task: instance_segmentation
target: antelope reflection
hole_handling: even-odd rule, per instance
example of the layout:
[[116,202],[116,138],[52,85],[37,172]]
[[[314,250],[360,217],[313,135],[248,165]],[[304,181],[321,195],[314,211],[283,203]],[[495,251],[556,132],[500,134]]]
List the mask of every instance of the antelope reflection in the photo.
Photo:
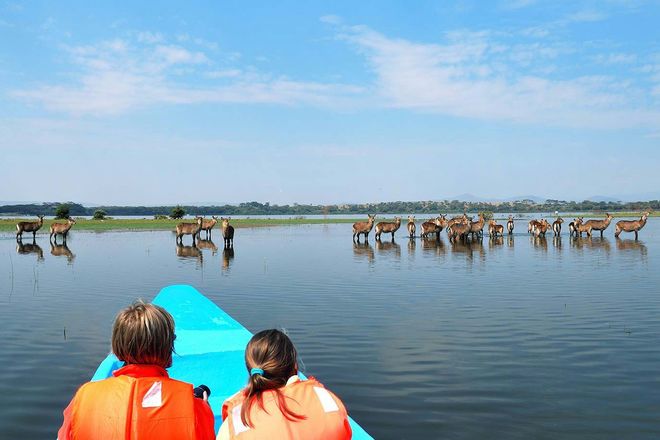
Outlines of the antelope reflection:
[[197,248],[200,250],[211,250],[213,256],[217,255],[218,248],[215,244],[211,239],[203,239],[199,238],[197,241]]
[[353,250],[354,260],[363,259],[361,258],[366,258],[369,263],[373,262],[375,257],[373,247],[367,242],[360,243],[353,241]]
[[444,242],[440,239],[433,237],[423,238],[421,241],[422,247],[422,251],[426,253],[435,253],[436,256],[440,256],[446,254],[446,248]]
[[611,250],[611,245],[609,239],[605,238],[591,237],[575,237],[571,240],[571,244],[573,248],[581,251],[586,248],[592,250],[603,250],[607,254],[609,254]]
[[401,249],[400,245],[393,240],[391,241],[382,241],[377,239],[375,244],[376,250],[380,253],[392,253],[393,251],[395,258],[399,259],[401,255]]
[[196,259],[202,264],[203,258],[202,252],[196,246],[192,246],[177,244],[176,247],[176,254],[178,258],[185,259]]
[[533,243],[533,247],[540,250],[544,252],[546,252],[548,248],[547,238],[543,235],[534,235],[530,237],[530,239]]
[[639,252],[641,256],[645,259],[647,255],[647,247],[644,242],[636,239],[624,239],[616,238],[615,242],[617,251],[628,252]]
[[483,240],[478,239],[474,241],[470,240],[457,240],[451,241],[451,249],[453,253],[458,254],[465,254],[471,261],[474,257],[474,253],[477,252],[480,259],[485,261],[485,250],[483,244]]
[[226,247],[223,249],[222,256],[222,271],[227,272],[230,270],[230,267],[235,254],[234,252],[234,248],[232,247]]
[[29,254],[37,254],[37,261],[44,261],[43,250],[34,240],[32,243],[24,243],[19,239],[17,242],[16,250],[18,254],[26,255]]
[[503,246],[504,242],[504,238],[501,234],[500,236],[494,236],[489,238],[488,243],[489,250],[490,250]]
[[51,249],[50,254],[56,257],[66,257],[68,262],[72,263],[75,258],[75,254],[72,253],[68,246],[66,242],[59,244],[55,244],[52,242],[50,242]]

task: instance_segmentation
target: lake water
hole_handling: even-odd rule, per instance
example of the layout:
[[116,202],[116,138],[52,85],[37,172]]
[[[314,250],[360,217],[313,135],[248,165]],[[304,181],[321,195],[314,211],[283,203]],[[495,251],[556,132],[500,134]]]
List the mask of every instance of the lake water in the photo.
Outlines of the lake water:
[[[524,439],[658,439],[660,431],[660,219],[651,218],[636,242],[630,235],[619,241],[613,238],[613,225],[602,238],[570,240],[565,232],[560,241],[535,239],[525,234],[526,225],[519,221],[515,236],[468,245],[451,245],[444,234],[440,242],[404,239],[403,227],[396,241],[353,245],[350,224],[240,229],[236,231],[234,255],[214,249],[177,249],[171,232],[72,233],[66,249],[51,249],[46,235],[37,236],[38,248],[25,246],[19,250],[12,234],[0,235],[0,439],[53,439],[61,423],[61,413],[79,384],[87,381],[108,350],[112,321],[117,311],[139,297],[150,299],[165,285],[183,283],[195,286],[252,331],[273,327],[286,328],[299,350],[308,373],[315,375],[344,400],[352,416],[377,438],[416,439],[446,438],[453,439],[515,438]],[[215,244],[223,244],[218,231]]]

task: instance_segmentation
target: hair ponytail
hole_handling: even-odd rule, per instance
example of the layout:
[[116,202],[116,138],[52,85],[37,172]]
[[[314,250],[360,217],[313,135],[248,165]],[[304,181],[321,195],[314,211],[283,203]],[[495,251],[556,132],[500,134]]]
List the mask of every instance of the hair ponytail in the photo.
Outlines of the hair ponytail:
[[304,420],[306,416],[296,413],[289,408],[286,401],[286,397],[280,389],[285,386],[289,378],[297,373],[297,352],[292,342],[283,332],[274,329],[259,332],[250,340],[246,348],[245,355],[246,366],[250,374],[244,393],[245,398],[241,410],[241,419],[244,425],[253,427],[250,417],[250,412],[255,401],[264,410],[263,394],[266,391],[274,391],[279,409],[288,420],[295,421]]

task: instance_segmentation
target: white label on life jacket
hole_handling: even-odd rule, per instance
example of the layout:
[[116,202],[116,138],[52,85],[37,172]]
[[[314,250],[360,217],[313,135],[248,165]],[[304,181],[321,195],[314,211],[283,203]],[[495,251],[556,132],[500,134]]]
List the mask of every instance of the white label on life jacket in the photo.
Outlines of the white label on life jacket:
[[241,413],[242,405],[237,405],[239,406],[234,407],[232,411],[232,420],[234,428],[234,435],[237,435],[250,429],[250,428],[244,425],[241,417]]
[[315,391],[318,397],[325,412],[331,412],[340,411],[336,403],[330,394],[325,388],[319,387],[314,387],[314,391]]
[[156,407],[160,407],[162,404],[162,382],[158,381],[159,382],[154,382],[143,398],[142,403],[142,408]]

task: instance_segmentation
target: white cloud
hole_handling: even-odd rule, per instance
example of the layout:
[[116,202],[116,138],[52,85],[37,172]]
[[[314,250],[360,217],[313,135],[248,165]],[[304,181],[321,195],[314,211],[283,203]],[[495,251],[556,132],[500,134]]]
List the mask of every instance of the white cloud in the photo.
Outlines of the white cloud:
[[[119,39],[106,41],[93,45],[63,48],[71,57],[75,71],[73,83],[57,84],[44,84],[28,89],[15,90],[11,95],[29,102],[38,103],[50,110],[78,114],[117,114],[160,104],[235,103],[268,103],[288,105],[317,105],[324,106],[337,105],[360,93],[362,88],[349,85],[293,80],[283,76],[265,75],[234,67],[218,69],[215,62],[203,52],[190,50],[182,45],[185,39],[179,39],[180,44],[156,44],[161,38],[152,34],[138,33],[134,41]],[[202,80],[222,78],[230,82],[221,86],[207,85]],[[229,52],[225,57],[232,62],[239,58],[238,54]],[[204,41],[196,43],[190,38],[192,44],[208,44]]]
[[[342,27],[341,38],[351,42],[367,59],[376,77],[376,89],[385,105],[461,117],[567,126],[609,128],[660,125],[660,109],[641,106],[634,100],[645,92],[631,87],[628,82],[607,76],[579,76],[567,79],[553,79],[527,73],[507,62],[519,48],[501,43],[490,33],[450,33],[443,44],[426,44],[390,38],[363,26]],[[553,53],[543,55],[542,47],[533,48],[538,57],[557,56]]]

